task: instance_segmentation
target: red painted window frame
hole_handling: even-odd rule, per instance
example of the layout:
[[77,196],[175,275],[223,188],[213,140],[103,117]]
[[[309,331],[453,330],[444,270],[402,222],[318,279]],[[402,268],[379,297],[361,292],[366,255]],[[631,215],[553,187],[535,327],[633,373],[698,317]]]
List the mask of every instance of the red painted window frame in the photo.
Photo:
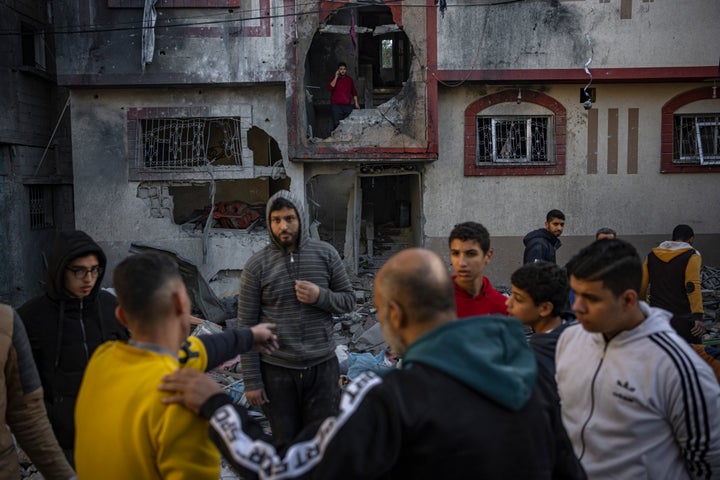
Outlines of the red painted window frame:
[[662,108],[661,121],[661,173],[705,173],[720,172],[720,165],[679,164],[673,162],[673,138],[674,120],[675,112],[682,107],[690,103],[701,100],[713,99],[713,87],[708,86],[691,90],[677,95],[664,104]]
[[500,92],[485,96],[470,104],[465,111],[465,117],[464,142],[465,146],[464,161],[464,176],[537,175],[564,175],[566,162],[566,109],[562,104],[553,98],[542,93],[523,89],[522,96],[522,102],[536,104],[544,107],[553,112],[555,152],[555,160],[552,164],[536,165],[499,165],[480,166],[476,165],[476,144],[477,140],[476,125],[476,118],[478,114],[492,106],[503,103],[515,103],[517,99],[517,90],[513,89]]

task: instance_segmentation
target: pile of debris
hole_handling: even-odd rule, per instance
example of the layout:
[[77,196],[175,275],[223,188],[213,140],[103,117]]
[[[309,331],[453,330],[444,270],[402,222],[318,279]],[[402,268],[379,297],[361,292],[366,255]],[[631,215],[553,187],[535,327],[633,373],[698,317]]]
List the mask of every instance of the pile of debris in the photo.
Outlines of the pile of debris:
[[204,209],[193,212],[188,220],[184,222],[182,226],[184,230],[201,230],[205,228],[209,216],[212,215],[212,223],[211,228],[234,229],[242,229],[251,232],[254,228],[265,224],[264,213],[266,208],[265,204],[251,205],[241,201],[220,201],[212,205],[208,205]]
[[702,298],[704,313],[704,321],[707,332],[703,337],[703,343],[716,345],[720,344],[720,268],[708,266],[702,266],[701,271],[701,282]]

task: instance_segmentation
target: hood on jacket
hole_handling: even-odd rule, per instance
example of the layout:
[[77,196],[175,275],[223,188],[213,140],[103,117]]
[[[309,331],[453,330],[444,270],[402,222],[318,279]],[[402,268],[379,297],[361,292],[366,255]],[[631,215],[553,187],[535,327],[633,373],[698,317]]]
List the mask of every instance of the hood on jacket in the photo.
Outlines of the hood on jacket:
[[[653,334],[663,332],[678,335],[674,328],[670,324],[673,314],[666,310],[655,307],[650,307],[644,300],[637,303],[646,319],[633,329],[621,331],[609,341],[615,344],[625,344],[633,342],[639,339],[647,337]],[[604,345],[607,343],[602,333],[590,333],[597,344]]]
[[67,293],[64,286],[64,276],[67,265],[74,259],[91,254],[95,254],[102,269],[93,288],[87,298],[94,298],[98,294],[107,262],[105,254],[99,246],[89,235],[82,231],[76,230],[72,231],[62,231],[57,234],[54,241],[52,251],[48,261],[47,284],[47,294],[52,300],[57,301],[71,298]]
[[523,239],[523,243],[526,247],[530,241],[537,239],[544,239],[548,241],[555,246],[556,249],[561,246],[561,242],[559,238],[554,236],[548,230],[544,228],[539,228],[541,229],[534,230],[528,233]]
[[536,381],[537,369],[535,357],[527,343],[521,324],[518,320],[498,315],[485,315],[460,319],[443,325],[423,335],[409,346],[402,359],[407,369],[415,362],[431,366],[454,378],[506,408],[515,411],[520,410],[530,398]]
[[275,247],[283,250],[277,239],[272,232],[270,218],[271,209],[272,205],[277,198],[283,198],[290,202],[295,208],[297,212],[300,224],[298,243],[299,248],[304,245],[309,237],[309,227],[308,218],[303,203],[298,200],[292,193],[286,190],[280,190],[270,197],[267,203],[265,218],[271,244]]
[[695,253],[699,255],[699,252],[692,247],[689,243],[677,241],[664,241],[657,247],[652,249],[652,251],[657,258],[665,263],[669,262],[678,256],[690,250],[694,250]]

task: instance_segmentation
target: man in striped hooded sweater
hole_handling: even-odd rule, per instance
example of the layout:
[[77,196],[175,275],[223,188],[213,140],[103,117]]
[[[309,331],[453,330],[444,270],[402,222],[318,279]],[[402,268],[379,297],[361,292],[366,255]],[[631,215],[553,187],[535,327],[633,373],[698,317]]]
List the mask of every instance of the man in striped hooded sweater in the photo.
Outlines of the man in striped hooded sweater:
[[339,367],[333,337],[332,313],[350,312],[355,304],[355,297],[345,266],[336,250],[328,243],[310,238],[308,220],[302,203],[295,199],[289,191],[281,190],[269,199],[266,216],[270,237],[269,244],[249,259],[241,275],[238,311],[239,326],[250,327],[261,322],[271,322],[277,325],[277,335],[280,348],[271,355],[253,353],[245,354],[241,358],[246,397],[251,406],[262,406],[270,424],[274,441],[278,446],[288,443],[307,425],[337,413],[339,406]]

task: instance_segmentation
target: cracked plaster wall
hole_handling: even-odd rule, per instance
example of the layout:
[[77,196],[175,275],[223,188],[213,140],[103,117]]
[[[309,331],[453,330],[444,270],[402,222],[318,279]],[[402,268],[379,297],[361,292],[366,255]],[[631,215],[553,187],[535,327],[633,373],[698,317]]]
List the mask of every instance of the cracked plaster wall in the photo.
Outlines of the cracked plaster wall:
[[[95,84],[126,84],[134,81],[159,84],[168,83],[184,84],[261,82],[282,80],[286,59],[284,4],[282,0],[268,0],[268,12],[273,18],[257,18],[261,9],[258,0],[251,0],[238,9],[196,9],[164,8],[158,4],[153,61],[142,70],[141,59],[142,29],[137,26],[143,19],[143,8],[107,8],[107,2],[92,2],[92,8],[79,1],[53,2],[57,29],[77,29],[78,24],[99,26],[99,32],[58,36],[57,60],[59,77],[90,76]],[[199,17],[196,13],[188,19],[188,12],[198,12],[206,17]],[[268,34],[251,32],[253,29],[262,31],[267,28]]]
[[[491,5],[478,4],[447,9],[444,19],[438,16],[438,69],[470,69],[474,70],[515,69],[583,68],[592,48],[593,61],[590,68],[663,67],[668,65],[668,54],[672,55],[671,65],[683,66],[717,65],[717,49],[701,47],[705,45],[716,45],[719,33],[720,3],[716,0],[696,0],[685,2],[658,0],[651,2],[634,1],[630,19],[621,19],[617,0],[602,4],[595,1],[528,1]],[[591,47],[587,45],[586,34],[590,37]]]

